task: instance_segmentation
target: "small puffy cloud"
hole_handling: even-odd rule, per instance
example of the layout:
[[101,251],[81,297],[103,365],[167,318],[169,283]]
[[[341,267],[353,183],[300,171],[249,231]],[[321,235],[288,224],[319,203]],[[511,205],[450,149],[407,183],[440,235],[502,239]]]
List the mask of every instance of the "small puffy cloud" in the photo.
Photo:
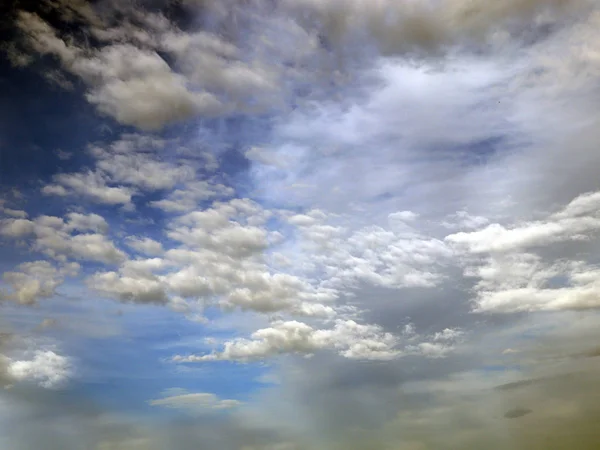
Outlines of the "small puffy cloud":
[[16,267],[16,271],[8,271],[3,274],[3,279],[11,288],[12,292],[4,293],[0,292],[0,299],[10,300],[22,305],[31,305],[36,304],[38,300],[53,297],[56,293],[56,289],[63,283],[66,276],[76,276],[79,270],[79,265],[75,263],[66,264],[58,268],[47,261],[35,261],[33,262],[23,263]]
[[416,353],[431,358],[442,358],[446,356],[454,350],[457,343],[459,343],[464,334],[463,330],[447,328],[442,331],[434,334],[415,346],[409,346]]
[[167,212],[182,213],[190,212],[197,208],[200,202],[214,199],[230,197],[234,194],[234,190],[231,188],[219,183],[214,183],[204,180],[198,180],[187,183],[182,187],[171,192],[163,199],[151,202],[150,205]]
[[[96,261],[109,264],[123,261],[126,257],[125,253],[118,249],[114,244],[105,234],[108,230],[108,225],[102,217],[96,214],[89,214],[71,213],[66,216],[67,221],[59,217],[51,216],[39,216],[32,220],[20,219],[6,219],[0,223],[0,234],[7,237],[18,238],[32,238],[32,248],[58,260],[64,260],[68,258]],[[79,233],[83,231],[91,231],[96,231],[92,233]]]
[[88,278],[87,282],[88,286],[104,294],[124,302],[149,303],[156,303],[160,304],[168,302],[168,298],[164,283],[161,282],[159,278],[149,272],[145,273],[127,273],[127,271],[119,272],[103,272],[97,273]]
[[166,140],[157,138],[151,135],[123,134],[117,139],[108,143],[96,143],[89,146],[88,153],[94,160],[94,168],[72,173],[62,173],[54,176],[52,182],[42,188],[42,193],[46,195],[66,196],[75,195],[85,197],[97,203],[109,205],[122,205],[132,208],[132,197],[144,192],[167,191],[162,200],[152,201],[151,205],[167,211],[185,212],[195,209],[199,202],[218,197],[225,197],[233,194],[233,190],[221,184],[203,180],[195,180],[197,163],[188,155],[173,157],[170,152],[179,145],[177,139]]
[[49,350],[38,350],[33,354],[33,358],[28,360],[10,360],[6,369],[10,378],[17,382],[34,382],[42,387],[51,389],[58,387],[66,381],[72,375],[72,365],[69,359],[54,352]]
[[103,217],[97,214],[92,214],[70,213],[66,215],[67,221],[65,230],[72,231],[93,231],[98,233],[105,234],[108,232],[109,228],[108,224]]
[[171,239],[178,241],[188,247],[206,249],[229,255],[234,258],[243,258],[265,251],[269,244],[268,240],[269,232],[260,226],[266,220],[267,212],[252,202],[246,199],[236,199],[226,203],[217,203],[212,208],[187,214],[177,219],[168,234]]
[[390,221],[399,221],[408,222],[416,220],[419,216],[418,214],[411,211],[398,211],[400,212],[393,213],[387,216]]
[[400,350],[396,349],[397,338],[375,325],[363,325],[351,320],[343,320],[337,319],[333,328],[327,329],[316,329],[305,323],[294,321],[281,321],[273,323],[270,328],[261,329],[253,333],[250,339],[241,338],[226,342],[222,351],[199,356],[175,356],[174,360],[179,362],[228,361],[240,361],[244,362],[263,359],[287,353],[308,355],[323,350],[332,350],[347,358],[371,360],[386,360],[395,358],[401,354]]
[[[96,159],[96,171],[100,173],[111,183],[119,185],[127,185],[137,188],[150,191],[173,188],[177,184],[192,180],[195,174],[193,169],[184,163],[176,164],[162,161],[156,154],[143,147],[144,141],[138,142],[133,142],[126,137],[113,143],[110,148],[103,148],[97,145],[92,147],[90,152]],[[131,147],[133,144],[139,148],[120,148],[124,147]]]
[[26,219],[28,216],[27,212],[23,211],[24,210],[19,210],[8,208],[4,208],[0,206],[0,211],[6,215],[16,218]]
[[152,406],[155,406],[181,410],[191,413],[205,413],[211,411],[233,409],[243,404],[239,401],[231,399],[221,399],[214,394],[210,393],[190,393],[181,389],[170,389],[163,393],[164,397],[159,399],[151,400],[147,403]]
[[[323,217],[317,210],[311,213],[292,216],[287,220],[298,228],[298,241],[307,265],[312,267],[317,274],[323,271],[327,274],[327,286],[331,288],[343,289],[360,282],[390,288],[435,286],[444,278],[439,269],[450,260],[453,251],[441,240],[423,235],[408,226],[384,228],[379,226],[373,226],[355,229],[328,223],[329,218]],[[298,260],[298,255],[293,256]]]
[[5,237],[16,238],[27,236],[33,233],[34,228],[34,224],[32,221],[25,219],[9,219],[0,221],[0,235]]
[[164,251],[162,244],[159,242],[147,237],[139,237],[131,236],[126,239],[126,244],[131,248],[142,254],[150,256],[157,256],[161,255]]
[[47,185],[42,188],[42,193],[46,195],[66,196],[71,195],[79,195],[90,199],[101,204],[114,205],[130,205],[133,194],[136,192],[130,188],[119,186],[108,186],[106,177],[97,172],[88,171],[86,172],[67,174],[58,174],[53,177],[53,183]]

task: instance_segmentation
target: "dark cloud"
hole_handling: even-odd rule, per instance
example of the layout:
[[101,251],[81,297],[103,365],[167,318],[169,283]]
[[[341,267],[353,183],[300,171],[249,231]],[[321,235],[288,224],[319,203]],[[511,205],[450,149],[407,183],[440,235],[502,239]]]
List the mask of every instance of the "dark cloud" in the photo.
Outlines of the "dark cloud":
[[518,407],[507,411],[504,415],[504,417],[508,419],[512,419],[522,417],[529,414],[533,412],[532,410],[526,408]]

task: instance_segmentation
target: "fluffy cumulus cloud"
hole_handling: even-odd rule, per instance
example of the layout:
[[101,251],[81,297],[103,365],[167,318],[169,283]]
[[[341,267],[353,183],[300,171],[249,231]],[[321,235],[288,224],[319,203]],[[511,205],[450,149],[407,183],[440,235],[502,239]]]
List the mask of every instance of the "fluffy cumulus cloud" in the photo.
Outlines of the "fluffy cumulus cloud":
[[11,300],[23,305],[31,305],[36,303],[39,299],[50,298],[56,295],[56,289],[63,283],[66,276],[76,276],[80,267],[78,263],[68,263],[58,267],[47,261],[35,261],[20,264],[15,271],[11,271],[3,273],[3,281],[12,288],[12,292],[0,292],[0,299],[7,300]]
[[[226,0],[139,2],[134,6],[110,0],[46,0],[37,5],[15,5],[4,25],[11,40],[0,47],[7,58],[7,84],[16,77],[38,97],[14,100],[18,118],[47,109],[30,106],[49,102],[55,113],[48,126],[0,130],[4,163],[0,165],[0,387],[0,448],[181,449],[429,449],[588,448],[586,438],[597,443],[597,326],[600,292],[600,183],[597,176],[599,40],[600,10],[593,0],[301,1]],[[60,116],[74,104],[77,110],[62,127]],[[78,384],[68,384],[77,361]]]
[[222,352],[201,356],[175,357],[176,361],[192,362],[218,360],[238,360],[245,361],[264,358],[283,353],[292,353],[311,354],[318,350],[326,348],[336,349],[344,356],[351,358],[378,359],[391,359],[399,353],[393,349],[396,343],[394,337],[388,333],[383,333],[376,326],[362,325],[350,320],[346,321],[336,321],[334,328],[326,330],[317,330],[304,323],[294,321],[274,323],[271,328],[262,329],[253,333],[250,340],[242,339],[226,343]]
[[68,359],[52,351],[36,351],[31,359],[27,360],[18,360],[10,361],[7,368],[7,372],[9,376],[16,381],[32,381],[46,388],[52,388],[57,387],[65,381],[71,375],[71,365]]
[[0,225],[0,235],[7,239],[22,239],[29,241],[32,249],[40,252],[57,261],[64,262],[71,258],[79,260],[95,261],[109,264],[118,262],[125,259],[125,253],[119,249],[115,245],[105,234],[108,230],[107,225],[103,218],[96,214],[86,216],[78,213],[69,214],[64,218],[53,216],[41,215],[32,220],[22,219],[5,219]]
[[[77,7],[79,21],[85,21],[86,32],[93,37],[98,45],[92,46],[85,40],[64,39],[54,27],[36,13],[22,11],[17,14],[16,26],[23,36],[25,45],[37,54],[54,56],[65,73],[82,81],[87,88],[86,99],[97,107],[98,111],[111,117],[123,124],[135,126],[145,130],[159,129],[166,125],[200,115],[215,116],[232,112],[234,107],[249,109],[257,103],[266,106],[273,103],[278,86],[278,73],[259,61],[247,62],[234,42],[228,41],[217,34],[208,32],[185,33],[163,15],[122,6],[111,12],[107,9],[100,12],[88,7],[83,15]],[[262,100],[252,102],[257,92],[274,99],[265,104]],[[60,10],[65,6],[59,2],[53,6]],[[119,13],[127,16],[124,21],[119,19]],[[13,48],[9,54],[17,55]],[[12,57],[16,63],[22,59]]]

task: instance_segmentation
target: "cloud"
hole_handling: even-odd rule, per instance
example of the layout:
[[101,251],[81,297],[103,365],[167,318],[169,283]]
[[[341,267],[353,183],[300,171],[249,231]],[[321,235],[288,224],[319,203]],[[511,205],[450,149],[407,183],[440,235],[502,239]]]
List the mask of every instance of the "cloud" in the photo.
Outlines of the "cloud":
[[407,1],[399,2],[384,0],[368,3],[358,0],[343,2],[332,0],[321,2],[310,0],[305,0],[298,2],[286,2],[292,9],[317,18],[319,30],[327,39],[328,43],[336,49],[350,44],[362,34],[368,36],[373,44],[384,54],[391,55],[416,53],[437,55],[453,47],[466,44],[492,43],[501,30],[517,39],[521,37],[515,29],[515,25],[525,26],[541,22],[560,23],[561,16],[588,5],[587,1],[573,0],[568,1],[512,0],[499,5],[491,4],[482,0],[473,1],[457,0],[434,4]]
[[[54,175],[52,183],[45,185],[42,189],[43,194],[60,196],[77,195],[85,197],[97,203],[109,205],[123,205],[128,208],[133,208],[132,196],[140,197],[149,192],[157,192],[164,197],[160,200],[153,200],[148,204],[168,212],[188,212],[194,210],[201,202],[215,198],[232,196],[234,192],[232,188],[212,180],[200,180],[197,170],[214,170],[218,163],[209,158],[199,158],[185,151],[178,139],[162,139],[152,135],[131,134],[123,133],[120,137],[110,142],[97,142],[88,146],[87,153],[93,158],[94,164],[93,169],[84,169],[78,172]],[[178,156],[173,155],[174,150]]]
[[219,183],[213,183],[209,181],[201,180],[186,183],[182,188],[174,190],[161,200],[149,202],[151,206],[155,207],[167,212],[176,213],[188,213],[198,208],[199,204],[204,201],[220,198],[230,197],[235,193],[232,188]]
[[[390,219],[391,226],[386,228],[379,226],[367,226],[352,230],[351,216],[328,216],[321,211],[313,211],[308,214],[294,215],[286,219],[297,227],[296,236],[297,244],[293,249],[295,253],[293,257],[297,262],[297,266],[301,267],[303,262],[310,274],[324,279],[324,286],[334,289],[344,290],[349,286],[365,283],[391,288],[414,287],[433,287],[443,279],[440,269],[451,258],[451,250],[440,240],[423,235],[403,221],[397,223],[398,216],[393,215]],[[401,211],[400,216],[405,217],[410,216],[409,221],[416,216]]]
[[193,413],[201,413],[213,410],[225,410],[235,408],[243,404],[239,401],[231,399],[220,399],[215,394],[209,393],[190,393],[181,389],[171,389],[164,392],[164,397],[148,401],[149,405],[181,410]]
[[37,52],[56,56],[65,70],[82,79],[88,86],[87,100],[96,106],[100,112],[111,116],[121,123],[138,127],[145,130],[157,129],[171,122],[186,119],[199,113],[214,114],[222,108],[218,99],[209,93],[190,90],[187,86],[188,82],[185,77],[173,71],[166,62],[154,50],[139,48],[130,44],[113,44],[94,51],[66,42],[59,37],[54,29],[38,16],[27,12],[20,12],[17,25],[27,38],[27,43]]
[[[79,81],[92,105],[119,122],[147,130],[178,121],[187,122],[168,136],[191,133],[193,139],[131,134],[87,147],[90,167],[73,168],[80,158],[69,160],[70,172],[56,175],[42,191],[48,194],[92,200],[105,217],[77,212],[59,217],[3,213],[0,232],[7,241],[29,242],[33,251],[54,260],[50,268],[16,269],[8,276],[11,300],[28,304],[57,294],[66,263],[79,260],[89,289],[122,302],[164,305],[192,320],[196,335],[186,337],[187,327],[175,325],[182,341],[172,337],[172,316],[164,309],[126,305],[119,320],[161,336],[161,351],[140,349],[140,360],[164,358],[163,348],[178,346],[177,362],[204,362],[201,368],[180,365],[156,382],[171,386],[191,375],[210,386],[214,377],[237,390],[237,380],[266,367],[282,382],[265,387],[243,386],[243,408],[206,393],[173,390],[150,402],[157,406],[197,410],[231,409],[226,419],[217,414],[208,421],[170,422],[147,429],[129,428],[123,416],[113,420],[119,430],[60,415],[70,402],[40,400],[33,409],[47,411],[52,429],[18,418],[14,427],[28,425],[19,445],[50,448],[304,448],[387,449],[544,447],[578,448],[574,435],[595,437],[594,358],[569,357],[567,363],[590,369],[590,375],[559,383],[548,377],[566,358],[526,351],[540,342],[544,333],[557,336],[554,350],[572,341],[557,332],[594,315],[598,304],[598,168],[595,72],[597,14],[587,14],[585,1],[444,2],[282,1],[266,13],[265,2],[195,2],[193,20],[172,4],[167,15],[106,3],[87,8],[72,0],[52,0],[70,27],[52,27],[37,16],[19,15],[31,51],[56,58],[65,78]],[[144,213],[150,205],[152,226],[124,218],[106,206],[134,206]],[[272,115],[247,117],[283,99],[291,108]],[[235,111],[235,119],[191,122],[193,116],[227,115]],[[514,389],[492,389],[522,379],[544,380]],[[536,412],[517,420],[501,420],[519,408]],[[583,348],[591,348],[597,338],[577,330]],[[0,395],[0,417],[3,397],[18,405],[19,392]],[[12,315],[13,305],[6,305],[10,321],[40,323]],[[112,240],[116,232],[133,254],[129,255]],[[196,104],[204,93],[218,103]],[[71,337],[63,328],[43,333]],[[222,361],[254,363],[242,367]],[[543,311],[548,314],[506,314]]]
[[229,361],[239,361],[246,362],[263,359],[284,354],[294,354],[311,355],[316,352],[326,350],[335,351],[345,358],[361,360],[378,360],[385,361],[409,354],[417,354],[435,358],[445,356],[453,350],[455,342],[464,334],[459,330],[447,329],[432,336],[430,342],[422,342],[415,346],[409,343],[417,339],[424,339],[412,334],[402,336],[408,339],[403,349],[401,338],[385,331],[377,325],[357,323],[353,320],[336,319],[333,328],[323,329],[316,329],[305,323],[294,321],[276,321],[268,328],[258,330],[251,335],[251,339],[240,338],[225,343],[222,351],[199,356],[175,356],[172,360],[180,362]]
[[[498,312],[547,311],[597,308],[600,304],[594,300],[597,296],[596,268],[583,260],[571,259],[566,255],[553,261],[544,258],[539,254],[563,242],[585,242],[594,238],[599,226],[597,217],[599,195],[594,192],[578,196],[557,212],[549,215],[543,220],[522,223],[512,227],[506,227],[497,223],[492,223],[481,229],[475,231],[461,232],[447,236],[445,240],[454,246],[462,257],[466,276],[477,279],[475,305],[475,310],[481,312]],[[554,280],[562,280],[558,286],[551,285]]]
[[[269,106],[276,100],[278,92],[278,72],[257,60],[250,62],[241,57],[240,52],[233,43],[206,31],[185,33],[160,13],[153,13],[124,7],[104,8],[104,17],[95,13],[93,7],[87,6],[85,14],[77,13],[79,23],[101,44],[94,49],[74,36],[63,39],[58,32],[38,15],[23,11],[19,12],[16,25],[24,36],[26,45],[35,52],[56,56],[64,71],[82,80],[87,87],[86,99],[97,107],[98,111],[113,118],[122,124],[135,126],[143,130],[156,130],[172,123],[189,119],[195,116],[216,116],[232,112],[234,107]],[[119,25],[113,19],[118,13],[124,16]],[[65,11],[64,4],[54,4],[60,13]]]
[[141,148],[136,152],[129,148],[125,152],[113,151],[115,147],[120,147],[121,142],[117,141],[112,144],[113,149],[106,149],[96,146],[92,147],[90,152],[96,159],[96,169],[105,175],[111,183],[127,185],[150,191],[173,188],[176,184],[193,179],[195,174],[193,169],[189,165],[181,164],[174,164],[161,161],[145,149]]
[[320,350],[328,349],[336,351],[345,357],[355,359],[363,359],[384,360],[396,357],[401,353],[394,348],[397,342],[395,337],[388,333],[383,333],[379,327],[372,325],[364,325],[351,321],[336,320],[334,328],[321,330],[315,329],[304,323],[294,321],[273,323],[272,327],[259,330],[253,333],[250,339],[240,339],[225,343],[224,351],[201,356],[173,357],[174,361],[183,362],[196,362],[221,360],[250,361],[287,353],[296,353],[308,355]]
[[72,174],[58,174],[53,177],[53,183],[47,185],[42,188],[42,193],[46,195],[55,195],[63,197],[70,195],[81,195],[101,204],[114,205],[129,205],[135,192],[134,190],[124,187],[112,187],[107,185],[107,180],[100,174],[96,172],[89,171],[85,172]]
[[0,300],[10,300],[22,305],[32,305],[37,303],[41,299],[53,298],[56,294],[56,290],[64,281],[66,276],[72,277],[76,276],[80,268],[77,263],[70,263],[57,267],[47,261],[36,261],[19,264],[16,268],[17,271],[8,271],[3,273],[3,280],[11,287],[12,291],[8,293],[0,291]]
[[26,219],[28,215],[25,211],[8,208],[0,207],[0,211],[6,215],[17,218]]
[[66,216],[68,220],[66,226],[66,230],[71,231],[93,231],[98,233],[105,234],[109,231],[109,226],[105,219],[101,216],[97,214],[68,213]]
[[128,274],[126,269],[120,273],[114,272],[107,272],[97,273],[88,278],[87,282],[88,286],[108,296],[116,298],[121,301],[131,301],[141,303],[167,303],[168,297],[164,285],[161,283],[159,278],[149,272]]
[[18,360],[10,361],[7,368],[7,374],[17,382],[32,381],[38,383],[41,387],[48,388],[57,388],[71,376],[71,364],[68,358],[57,354],[52,351],[45,351],[39,350],[34,353],[32,360]]
[[113,117],[120,123],[132,125],[144,130],[158,129],[167,124],[183,120],[199,114],[214,115],[222,111],[223,107],[215,96],[207,92],[195,92],[187,88],[187,78],[172,71],[168,64],[154,51],[143,50],[130,45],[111,45],[102,50],[94,57],[80,63],[73,68],[85,79],[98,79],[99,83],[91,89],[87,96],[89,102],[96,105],[99,111]]
[[[109,229],[106,221],[100,216],[96,214],[89,214],[71,213],[66,215],[67,221],[55,216],[39,216],[32,220],[18,219],[7,219],[2,222],[0,229],[0,235],[16,238],[32,238],[32,248],[45,254],[51,258],[64,262],[69,258],[102,262],[107,264],[116,263],[125,259],[125,253],[118,249],[104,234]],[[90,233],[77,233],[80,231],[97,231]]]
[[141,237],[129,236],[127,239],[126,244],[133,249],[142,254],[150,256],[159,256],[163,254],[164,250],[161,243],[150,238],[146,237]]

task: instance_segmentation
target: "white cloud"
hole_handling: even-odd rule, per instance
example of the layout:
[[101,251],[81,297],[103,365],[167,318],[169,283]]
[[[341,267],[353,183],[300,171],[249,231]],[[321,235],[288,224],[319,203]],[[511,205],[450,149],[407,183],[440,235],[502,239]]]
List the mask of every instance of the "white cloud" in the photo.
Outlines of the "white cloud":
[[64,265],[58,268],[47,261],[35,261],[33,262],[23,263],[17,266],[15,271],[8,271],[3,274],[3,280],[11,287],[12,292],[6,293],[0,292],[0,299],[7,299],[23,305],[31,305],[36,304],[39,300],[53,297],[56,293],[56,289],[63,283],[66,276],[72,277],[78,274],[79,268],[78,263],[72,263]]
[[388,219],[391,221],[410,222],[415,220],[420,216],[416,213],[411,211],[400,211],[388,215]]
[[[32,220],[18,219],[7,219],[3,221],[0,230],[0,234],[11,237],[27,238],[33,237],[32,248],[40,251],[52,258],[63,261],[67,258],[96,261],[108,264],[117,263],[125,259],[125,253],[120,250],[104,235],[108,230],[108,225],[102,217],[96,214],[89,214],[71,213],[66,216],[66,223],[62,218],[53,216],[39,216]],[[89,230],[101,232],[91,233],[76,233]]]
[[32,221],[25,219],[5,219],[0,222],[1,224],[0,233],[2,236],[16,238],[26,236],[32,233],[34,229],[34,225]]
[[71,363],[69,359],[54,352],[49,350],[45,351],[39,350],[34,353],[32,360],[11,360],[8,366],[7,371],[8,375],[16,381],[33,381],[45,388],[54,388],[58,387],[62,384],[71,376],[72,372]]
[[524,251],[533,247],[541,247],[563,241],[575,241],[585,239],[593,232],[600,229],[600,219],[597,215],[600,207],[597,193],[587,193],[579,196],[555,214],[550,215],[544,220],[526,222],[509,228],[497,223],[493,223],[480,230],[468,232],[461,232],[447,236],[446,241],[455,245],[460,249],[467,252],[476,254]]
[[564,219],[548,222],[532,222],[509,229],[500,224],[492,224],[483,229],[473,232],[461,232],[446,237],[447,241],[460,247],[465,248],[470,252],[477,253],[520,251],[533,247],[538,247],[561,241],[583,239],[586,233],[600,228],[600,220],[591,216],[579,219]]
[[455,350],[456,344],[460,342],[464,334],[463,330],[447,328],[442,331],[434,334],[424,339],[424,342],[421,342],[415,346],[408,347],[415,353],[431,358],[443,358]]
[[116,44],[108,45],[93,52],[87,51],[73,43],[67,43],[57,36],[57,32],[37,15],[20,11],[17,25],[27,36],[27,42],[37,53],[57,55],[65,70],[81,78],[88,86],[89,90],[86,96],[89,102],[97,106],[99,111],[111,116],[123,124],[136,126],[148,130],[160,128],[166,124],[191,117],[197,114],[213,114],[220,111],[222,107],[218,99],[208,92],[188,89],[188,80],[182,75],[174,72],[164,60],[154,50],[139,48],[130,44]]
[[593,240],[600,227],[598,216],[600,209],[599,195],[595,193],[586,193],[575,198],[563,208],[541,220],[525,222],[512,227],[493,223],[480,230],[453,234],[446,237],[447,241],[455,246],[464,266],[464,274],[477,280],[474,290],[476,295],[474,309],[480,312],[497,312],[504,313],[530,311],[548,311],[596,308],[600,306],[600,302],[596,301],[598,289],[596,280],[597,268],[577,259],[568,259],[573,255],[566,253],[557,261],[543,257],[538,253],[550,251],[555,244]]
[[87,171],[87,172],[68,174],[59,174],[53,177],[53,184],[46,185],[42,189],[42,193],[46,195],[56,195],[60,196],[75,195],[81,195],[89,198],[99,203],[111,205],[129,205],[135,191],[129,188],[121,186],[117,187],[107,185],[107,179],[98,172]]
[[101,216],[93,213],[89,214],[73,213],[68,213],[66,216],[68,220],[65,229],[68,231],[93,231],[102,234],[106,234],[109,230],[109,226],[105,219]]
[[305,323],[294,321],[280,321],[273,323],[270,328],[261,329],[253,333],[250,340],[242,338],[226,342],[222,351],[199,356],[175,356],[173,361],[184,362],[195,362],[224,360],[243,361],[249,361],[262,359],[286,353],[311,354],[321,350],[332,350],[347,358],[358,359],[386,360],[394,358],[402,353],[395,348],[399,341],[391,334],[385,332],[376,325],[363,325],[351,320],[341,320],[337,319],[333,328],[329,329],[316,329]]
[[159,242],[147,237],[141,237],[129,236],[126,241],[126,244],[133,249],[145,255],[152,256],[157,256],[161,255],[164,251],[162,244]]
[[80,62],[74,66],[75,71],[85,79],[90,80],[97,79],[101,82],[92,87],[86,97],[90,103],[95,104],[101,112],[113,117],[122,124],[132,125],[144,130],[156,130],[170,123],[187,119],[198,114],[215,115],[223,111],[223,105],[212,93],[190,90],[187,85],[188,81],[185,77],[172,71],[168,64],[154,51],[143,50],[130,45],[114,45],[103,49],[94,57]]
[[[278,99],[278,72],[258,60],[246,61],[232,43],[206,31],[186,33],[180,30],[162,14],[116,8],[134,20],[122,20],[120,25],[114,28],[103,24],[97,15],[89,14],[80,17],[85,28],[101,41],[102,47],[92,50],[76,39],[62,40],[57,32],[37,15],[20,11],[17,25],[26,36],[25,43],[37,53],[56,55],[65,71],[80,78],[89,87],[85,98],[103,113],[126,125],[132,125],[144,130],[155,130],[174,122],[185,120],[198,115],[213,116],[231,111],[234,107],[249,109],[271,105]],[[212,92],[227,92],[223,99]],[[161,55],[169,54],[170,65]]]
[[88,286],[105,294],[124,302],[151,303],[166,303],[168,299],[164,284],[155,276],[149,273],[148,274],[134,273],[100,272],[93,275],[87,280]]
[[469,230],[478,229],[482,228],[489,224],[489,219],[481,216],[472,215],[465,211],[459,211],[452,215],[442,222],[442,226],[449,229],[465,229]]
[[209,411],[233,409],[243,404],[239,401],[231,399],[220,399],[215,394],[209,393],[190,393],[181,389],[171,389],[164,392],[164,397],[159,399],[151,400],[148,403],[152,406],[156,406],[187,411],[193,413],[201,413]]
[[[105,175],[108,180],[112,183],[129,185],[146,190],[172,189],[176,184],[191,180],[195,175],[194,171],[189,165],[168,163],[159,160],[156,155],[148,153],[143,150],[135,152],[130,149],[125,152],[112,151],[98,146],[93,146],[90,151],[96,159],[96,169]],[[118,148],[119,140],[112,146]]]
[[28,216],[27,212],[26,212],[22,210],[18,210],[9,208],[5,208],[0,205],[0,211],[4,213],[6,215],[17,218],[26,219]]
[[[217,182],[197,179],[196,169],[209,167],[212,171],[217,162],[203,158],[200,162],[194,156],[187,153],[179,154],[181,149],[178,139],[160,139],[151,135],[129,134],[125,133],[110,143],[96,143],[89,146],[88,153],[95,160],[93,169],[85,169],[79,172],[54,175],[52,183],[42,187],[42,194],[62,196],[77,195],[86,197],[98,203],[110,205],[123,205],[128,208],[133,209],[132,197],[150,191],[166,191],[162,200],[151,201],[149,205],[171,212],[188,212],[197,208],[200,202],[220,197],[228,197],[234,193],[233,189]],[[178,154],[173,158],[173,152]]]
[[[376,225],[352,230],[344,224],[350,221],[345,216],[329,217],[320,211],[314,211],[307,214],[295,215],[288,218],[289,222],[297,226],[297,244],[291,249],[295,254],[289,256],[296,261],[295,267],[301,267],[304,262],[306,269],[311,275],[325,280],[324,285],[330,288],[343,290],[359,282],[391,288],[436,286],[443,278],[441,268],[448,263],[452,254],[451,250],[443,241],[423,235],[410,226],[403,220],[400,228],[393,213],[390,230]],[[416,215],[401,212],[399,216],[416,220]]]
[[181,213],[190,212],[197,208],[200,202],[217,198],[229,197],[234,194],[234,190],[231,188],[219,183],[215,183],[203,180],[201,181],[194,181],[186,183],[182,188],[172,191],[164,199],[150,202],[150,205],[168,212],[172,212]]

